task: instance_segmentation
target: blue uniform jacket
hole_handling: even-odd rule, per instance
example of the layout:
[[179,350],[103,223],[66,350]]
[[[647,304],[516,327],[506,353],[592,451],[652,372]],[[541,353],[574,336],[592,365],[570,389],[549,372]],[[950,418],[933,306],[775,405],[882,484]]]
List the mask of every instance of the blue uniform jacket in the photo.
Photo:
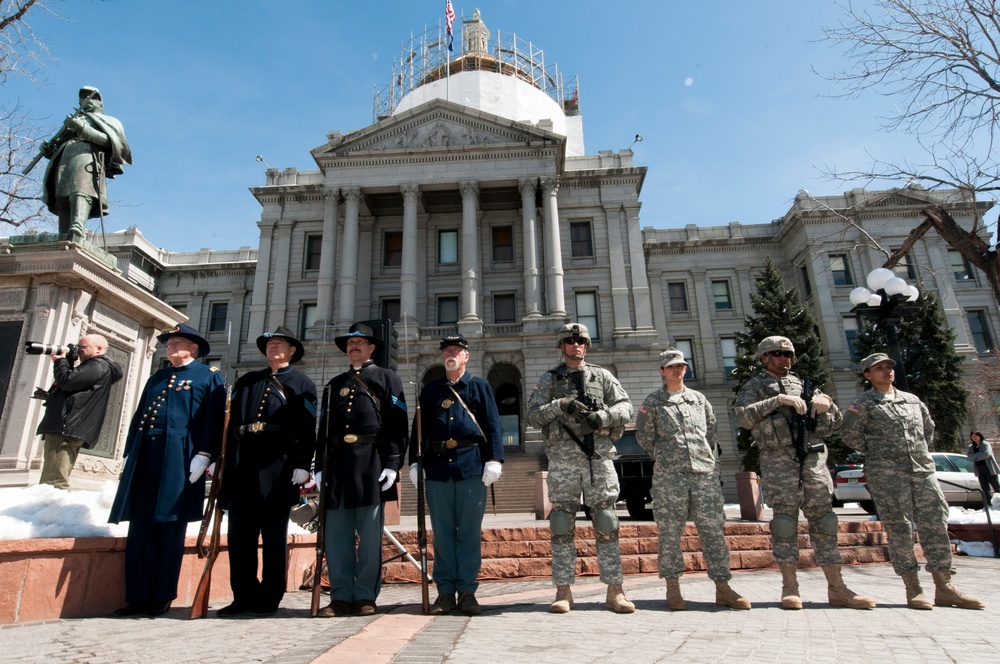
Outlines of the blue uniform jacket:
[[[475,416],[486,437],[477,446],[459,447],[437,455],[431,448],[432,441],[457,440],[481,438],[479,428],[449,389],[449,380],[444,377],[425,386],[420,394],[422,441],[424,450],[423,465],[427,479],[436,481],[459,480],[482,474],[485,462],[491,460],[504,461],[500,419],[493,392],[487,381],[467,372],[452,386]],[[410,463],[416,462],[416,444],[410,450]],[[412,435],[416,441],[416,419]]]
[[193,484],[188,481],[190,460],[199,453],[208,453],[214,458],[219,451],[226,403],[224,379],[217,369],[195,361],[178,368],[168,367],[155,372],[146,383],[131,422],[124,451],[125,463],[109,518],[110,523],[131,520],[130,507],[133,492],[148,490],[145,486],[133,486],[132,482],[146,433],[151,431],[165,436],[163,460],[149,460],[161,463],[161,479],[153,518],[155,522],[194,521],[202,518],[205,492],[205,475]]
[[[244,508],[250,508],[272,500],[277,505],[293,505],[299,502],[299,487],[291,483],[292,471],[296,469],[309,470],[316,439],[315,432],[317,399],[315,383],[307,376],[289,366],[278,370],[273,377],[281,384],[281,394],[272,379],[270,367],[248,373],[237,379],[230,409],[229,432],[227,443],[227,460],[221,488],[220,503],[226,509],[235,503]],[[258,422],[277,428],[277,430],[254,433],[239,433],[241,426]]]
[[[329,382],[330,404],[322,415],[317,450],[317,468],[321,467],[323,451],[328,448],[327,475],[327,489],[328,507],[335,509],[342,507],[352,509],[397,499],[397,490],[395,484],[382,493],[378,480],[383,469],[399,471],[407,446],[407,410],[401,381],[396,374],[369,361],[358,370],[352,369],[335,377]],[[342,437],[349,434],[377,437],[374,442],[345,443]],[[354,379],[355,374],[368,386],[370,394]]]

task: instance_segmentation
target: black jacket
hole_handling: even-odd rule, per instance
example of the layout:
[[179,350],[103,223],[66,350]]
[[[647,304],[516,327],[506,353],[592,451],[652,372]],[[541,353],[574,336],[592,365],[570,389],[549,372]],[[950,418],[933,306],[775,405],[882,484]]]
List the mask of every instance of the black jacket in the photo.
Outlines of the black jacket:
[[103,424],[107,408],[112,384],[121,379],[124,373],[119,365],[102,355],[86,360],[73,369],[65,358],[54,360],[53,371],[55,382],[46,402],[45,414],[37,429],[37,434],[56,434],[84,440],[84,448],[91,448],[98,440]]

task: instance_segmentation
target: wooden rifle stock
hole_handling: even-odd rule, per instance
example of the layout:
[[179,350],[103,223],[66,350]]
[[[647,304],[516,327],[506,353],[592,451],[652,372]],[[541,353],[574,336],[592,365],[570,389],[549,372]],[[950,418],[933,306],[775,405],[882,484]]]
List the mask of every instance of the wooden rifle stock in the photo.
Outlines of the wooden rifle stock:
[[415,420],[417,452],[417,517],[418,545],[420,562],[422,611],[424,615],[428,615],[430,610],[429,585],[427,570],[428,566],[425,492],[425,483],[423,463],[424,451],[423,442],[420,404],[418,395],[416,406]]
[[[313,568],[313,576],[310,613],[310,617],[317,617],[321,601],[321,580],[325,549],[325,531],[326,489],[328,482],[329,435],[323,435],[324,442],[322,452],[321,475],[320,482],[317,488],[319,492],[317,516],[318,520],[317,537],[315,546],[316,556]],[[329,409],[330,387],[328,383],[324,388],[322,412],[326,429],[323,434],[329,434]]]
[[[202,618],[207,616],[211,583],[212,568],[219,553],[223,512],[218,500],[221,489],[226,461],[228,434],[232,396],[231,391],[227,396],[220,455],[216,463],[216,470],[212,483],[196,546],[198,558],[207,558],[205,566],[194,596],[189,618]],[[204,546],[204,539],[209,521],[213,522],[208,550]]]

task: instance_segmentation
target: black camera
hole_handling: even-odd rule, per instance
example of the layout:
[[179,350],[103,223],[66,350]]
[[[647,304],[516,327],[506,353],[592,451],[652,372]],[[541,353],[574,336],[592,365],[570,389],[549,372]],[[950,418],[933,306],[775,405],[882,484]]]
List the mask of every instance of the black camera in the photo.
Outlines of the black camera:
[[69,344],[63,346],[52,344],[45,344],[38,342],[26,342],[25,353],[33,355],[56,355],[65,354],[67,359],[72,362],[76,361],[79,357],[77,344]]

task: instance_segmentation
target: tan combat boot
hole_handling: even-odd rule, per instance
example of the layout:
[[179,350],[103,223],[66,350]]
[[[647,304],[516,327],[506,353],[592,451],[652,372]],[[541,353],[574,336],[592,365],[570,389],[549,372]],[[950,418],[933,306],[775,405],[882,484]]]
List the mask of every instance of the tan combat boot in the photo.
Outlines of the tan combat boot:
[[783,609],[790,610],[801,610],[802,606],[796,574],[796,565],[788,563],[779,563],[778,567],[782,575],[781,605]]
[[969,596],[956,589],[950,582],[952,571],[938,571],[932,573],[936,588],[934,604],[940,607],[954,607],[966,609],[985,609],[985,604],[978,599]]
[[607,594],[605,606],[616,613],[633,613],[636,607],[625,596],[621,584],[609,584]]
[[920,610],[931,610],[933,607],[929,599],[924,595],[918,579],[918,573],[914,571],[901,574],[905,585],[906,591],[907,604],[909,608]]
[[724,580],[715,580],[716,588],[716,604],[719,606],[725,606],[733,609],[744,610],[748,610],[752,607],[750,601],[741,596],[729,586],[728,581]]
[[568,613],[571,609],[573,605],[573,599],[570,585],[557,585],[557,592],[556,597],[550,606],[549,611],[553,613]]
[[681,593],[678,578],[666,578],[666,604],[668,609],[675,611],[682,611],[686,609],[686,605]]
[[858,609],[875,609],[876,603],[870,598],[856,594],[845,585],[841,575],[841,564],[822,566],[828,582],[828,600],[831,606]]

